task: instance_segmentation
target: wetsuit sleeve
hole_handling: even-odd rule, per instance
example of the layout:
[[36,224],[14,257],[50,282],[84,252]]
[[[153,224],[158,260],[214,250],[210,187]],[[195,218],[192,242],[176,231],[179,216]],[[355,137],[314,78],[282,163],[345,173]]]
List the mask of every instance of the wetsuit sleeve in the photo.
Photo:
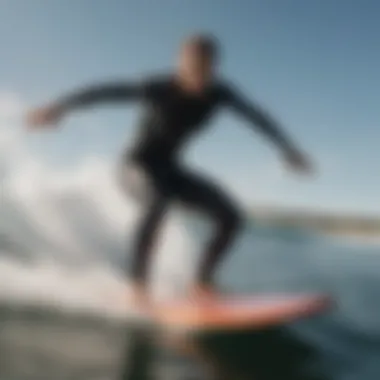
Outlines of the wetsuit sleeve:
[[269,114],[256,104],[247,100],[247,99],[236,90],[226,86],[223,89],[223,97],[227,105],[254,125],[265,135],[272,141],[281,148],[287,151],[292,151],[294,150],[292,142],[290,140],[280,128],[277,123],[273,120]]
[[140,100],[151,95],[153,84],[147,81],[132,83],[121,82],[111,83],[88,87],[68,95],[58,100],[56,104],[58,107],[65,111],[91,106],[103,102],[119,102],[135,100]]

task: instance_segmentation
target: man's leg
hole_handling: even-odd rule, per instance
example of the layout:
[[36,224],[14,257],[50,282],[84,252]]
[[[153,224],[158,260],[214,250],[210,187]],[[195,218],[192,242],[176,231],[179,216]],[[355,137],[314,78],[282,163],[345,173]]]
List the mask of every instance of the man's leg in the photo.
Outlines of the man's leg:
[[133,162],[129,162],[121,167],[121,184],[124,191],[138,202],[142,210],[141,218],[138,223],[132,248],[132,255],[129,275],[136,285],[142,285],[143,289],[146,284],[147,273],[153,248],[157,235],[162,224],[162,220],[167,208],[169,198],[165,178],[162,174],[162,167],[148,169],[139,163]]
[[239,209],[218,185],[207,179],[194,173],[190,173],[179,170],[178,175],[179,190],[178,198],[189,206],[197,209],[211,218],[215,226],[215,231],[211,239],[208,244],[202,257],[197,279],[198,283],[202,285],[212,285],[213,276],[215,271],[225,256],[229,247],[232,244],[240,229],[242,218]]
[[165,213],[166,212],[167,202],[165,198],[157,196],[154,200],[145,205],[142,217],[135,236],[134,244],[132,250],[131,277],[134,282],[140,284],[145,284],[146,282],[147,273],[154,244],[156,240],[159,230],[162,225],[162,220]]

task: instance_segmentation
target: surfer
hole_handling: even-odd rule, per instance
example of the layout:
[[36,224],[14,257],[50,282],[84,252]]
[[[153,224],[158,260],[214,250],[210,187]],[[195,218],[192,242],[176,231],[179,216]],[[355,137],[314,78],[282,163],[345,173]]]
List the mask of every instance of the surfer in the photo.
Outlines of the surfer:
[[[136,80],[102,84],[80,90],[66,96],[47,106],[31,111],[27,117],[30,127],[40,127],[55,124],[69,112],[102,102],[125,102],[136,101],[143,105],[143,114],[139,124],[138,139],[132,148],[125,153],[123,161],[123,178],[128,190],[137,195],[144,205],[144,215],[135,238],[130,276],[133,280],[136,295],[146,296],[147,270],[150,260],[154,241],[164,215],[172,201],[179,201],[189,207],[200,211],[215,223],[215,232],[204,251],[197,276],[195,289],[204,294],[212,290],[214,273],[240,229],[242,222],[242,215],[235,203],[225,192],[223,188],[208,178],[186,168],[181,162],[181,154],[193,136],[208,126],[211,116],[222,107],[228,107],[244,117],[247,121],[270,139],[282,152],[285,160],[294,170],[307,173],[312,168],[308,159],[291,141],[272,118],[256,104],[247,100],[234,86],[220,77],[217,72],[220,54],[218,41],[207,35],[194,35],[187,38],[180,47],[177,69],[170,73],[157,75],[140,81]],[[131,173],[138,174],[140,188],[136,186],[136,181]]]

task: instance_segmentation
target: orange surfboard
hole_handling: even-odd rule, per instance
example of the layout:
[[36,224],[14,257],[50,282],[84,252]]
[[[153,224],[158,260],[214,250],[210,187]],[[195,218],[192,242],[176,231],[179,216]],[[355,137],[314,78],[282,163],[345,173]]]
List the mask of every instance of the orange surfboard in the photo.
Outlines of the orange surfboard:
[[211,329],[224,330],[251,328],[256,328],[258,329],[288,323],[299,319],[304,318],[326,311],[331,304],[330,298],[323,295],[263,295],[221,296],[217,295],[205,300],[188,300],[179,301],[158,305],[154,308],[154,317],[158,323],[171,328],[190,330],[207,330]]

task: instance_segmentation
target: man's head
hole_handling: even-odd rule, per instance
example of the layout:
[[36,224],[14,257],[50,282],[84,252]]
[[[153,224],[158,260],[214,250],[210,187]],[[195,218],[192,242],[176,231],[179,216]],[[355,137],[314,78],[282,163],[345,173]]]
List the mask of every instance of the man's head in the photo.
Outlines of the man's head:
[[200,89],[206,86],[213,77],[215,71],[218,63],[219,51],[218,41],[214,37],[207,35],[200,34],[191,36],[185,39],[181,46],[179,60],[179,70],[181,75],[182,75],[196,87]]

